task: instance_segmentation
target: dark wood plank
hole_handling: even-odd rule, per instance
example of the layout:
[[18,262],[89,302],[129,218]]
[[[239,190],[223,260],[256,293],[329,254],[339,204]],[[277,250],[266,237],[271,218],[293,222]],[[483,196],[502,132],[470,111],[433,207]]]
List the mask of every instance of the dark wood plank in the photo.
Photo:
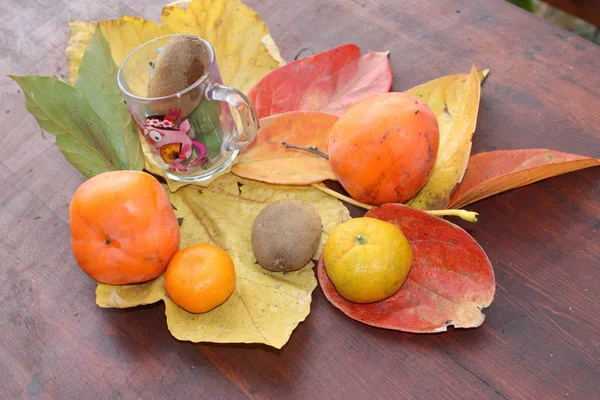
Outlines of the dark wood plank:
[[[162,304],[123,311],[98,309],[94,304],[93,284],[75,266],[68,244],[68,201],[83,178],[60,155],[51,136],[43,138],[34,119],[24,111],[22,95],[6,73],[65,74],[66,17],[104,19],[129,14],[157,18],[162,4],[81,1],[21,2],[11,0],[0,4],[3,17],[0,68],[0,122],[6,133],[0,136],[0,260],[0,353],[0,392],[11,398],[179,398],[187,397],[230,398],[593,398],[600,389],[600,240],[600,168],[581,171],[502,194],[468,207],[481,213],[479,224],[460,223],[482,244],[494,265],[498,283],[496,299],[482,328],[435,335],[414,335],[372,328],[346,318],[326,301],[319,288],[314,291],[312,312],[281,351],[255,345],[194,345],[173,340],[166,327]],[[248,0],[269,26],[286,59],[291,59],[303,48],[316,52],[350,41],[366,49],[390,50],[395,75],[394,90],[401,90],[445,74],[468,71],[472,63],[493,70],[484,86],[474,152],[503,148],[545,147],[598,157],[600,149],[600,74],[600,50],[594,45],[534,17],[500,0],[484,2],[446,1],[401,2],[390,0],[356,1],[347,0],[288,2],[273,0]]]
[[582,19],[600,28],[600,0],[545,0],[545,2],[557,8]]

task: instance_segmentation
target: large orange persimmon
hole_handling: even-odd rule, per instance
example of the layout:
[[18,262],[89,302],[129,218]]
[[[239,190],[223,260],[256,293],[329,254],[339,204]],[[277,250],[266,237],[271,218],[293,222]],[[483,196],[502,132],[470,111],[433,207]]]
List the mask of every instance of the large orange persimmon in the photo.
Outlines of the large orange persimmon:
[[180,237],[179,226],[168,197],[161,185],[152,175],[139,171],[112,171],[97,175],[82,184],[75,193],[70,204],[70,223],[72,251],[81,269],[95,281],[107,284],[132,284],[146,281],[156,278],[164,272],[169,262],[178,249]]
[[439,142],[439,129],[435,114],[426,104],[414,96],[405,93],[391,92],[375,95],[359,101],[349,107],[333,126],[330,132],[328,149],[330,163],[334,173],[347,192],[356,200],[373,205],[380,205],[386,203],[402,203],[413,197],[426,183],[437,158]]

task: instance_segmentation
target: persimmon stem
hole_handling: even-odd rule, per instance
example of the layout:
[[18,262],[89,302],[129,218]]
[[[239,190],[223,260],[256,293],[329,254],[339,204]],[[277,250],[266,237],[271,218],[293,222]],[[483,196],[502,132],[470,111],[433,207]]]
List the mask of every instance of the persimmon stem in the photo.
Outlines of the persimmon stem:
[[[449,209],[445,210],[422,210],[430,215],[439,216],[456,216],[468,222],[477,222],[478,213],[476,212],[459,209]],[[349,197],[335,191],[327,187],[321,183],[316,183],[311,185],[321,191],[344,202],[348,203],[367,210],[374,208],[374,206],[359,202]]]
[[316,146],[312,146],[306,147],[295,145],[284,141],[284,142],[281,143],[287,148],[291,148],[299,150],[306,151],[319,156],[327,160],[329,160],[329,156],[325,153],[319,150]]

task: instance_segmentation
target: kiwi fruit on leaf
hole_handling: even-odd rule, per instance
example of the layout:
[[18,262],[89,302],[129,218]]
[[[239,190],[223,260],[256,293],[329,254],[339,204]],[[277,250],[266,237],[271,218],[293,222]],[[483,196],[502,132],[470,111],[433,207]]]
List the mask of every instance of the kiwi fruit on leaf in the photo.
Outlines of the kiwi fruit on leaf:
[[307,264],[315,254],[320,242],[322,231],[322,223],[317,211],[310,204],[297,200],[281,200],[267,206],[257,216],[252,227],[251,239],[253,251],[259,264],[264,268],[271,271],[284,272],[298,270]]

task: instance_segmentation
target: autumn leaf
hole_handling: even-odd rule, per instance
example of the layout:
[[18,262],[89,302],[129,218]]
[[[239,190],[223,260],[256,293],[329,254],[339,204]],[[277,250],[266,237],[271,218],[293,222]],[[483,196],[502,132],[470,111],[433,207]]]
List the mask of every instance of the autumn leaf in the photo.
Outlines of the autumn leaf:
[[356,101],[374,94],[389,91],[392,81],[392,71],[388,56],[389,52],[371,52],[361,57],[359,46],[348,44],[309,57],[294,61],[274,70],[264,77],[248,94],[258,118],[263,118],[268,116],[291,111],[319,111],[336,115],[341,115],[345,109]]
[[449,208],[459,208],[490,196],[512,189],[524,186],[547,178],[586,168],[600,165],[599,159],[582,156],[544,149],[524,149],[520,150],[501,150],[476,154],[470,157],[464,178],[451,197]]
[[318,265],[318,277],[320,285],[327,299],[337,308],[351,318],[372,326],[417,333],[429,333],[446,331],[448,326],[452,325],[456,328],[471,328],[480,326],[486,317],[481,311],[492,303],[495,291],[494,272],[487,256],[475,240],[459,227],[444,220],[426,213],[401,204],[388,204],[371,210],[365,216],[383,220],[394,224],[401,229],[409,241],[413,250],[413,262],[407,280],[398,292],[389,298],[379,302],[367,304],[358,304],[350,302],[340,296],[327,275],[322,259]]
[[260,122],[260,127],[255,142],[244,152],[239,155],[237,163],[232,168],[232,172],[242,177],[276,184],[305,185],[331,179],[336,179],[328,161],[320,156],[304,151],[285,147],[282,142],[306,147],[315,146],[322,152],[327,153],[329,131],[338,118],[335,116],[319,112],[289,112],[264,118]]
[[[115,63],[119,66],[127,55],[137,47],[150,40],[164,35],[176,33],[197,35],[207,40],[214,48],[218,66],[224,83],[245,92],[249,91],[263,76],[280,65],[281,57],[269,34],[267,26],[252,9],[243,4],[240,0],[196,0],[192,1],[179,1],[165,7],[161,14],[162,25],[142,18],[125,16],[117,20],[102,21],[98,22],[110,45],[112,56]],[[70,36],[67,51],[69,57],[70,79],[76,78],[80,58],[93,26],[98,23],[89,21],[70,21]]]
[[79,76],[73,87],[55,78],[32,76],[11,76],[20,86],[25,96],[27,109],[36,119],[41,128],[57,137],[56,144],[67,160],[86,176],[90,177],[106,171],[121,169],[132,169],[141,170],[145,164],[136,129],[116,82],[117,67],[111,59],[108,44],[98,28],[90,41],[81,63]]
[[442,209],[448,206],[451,195],[462,178],[468,162],[471,150],[471,141],[475,130],[480,100],[480,79],[484,77],[474,66],[469,74],[462,74],[443,77],[415,87],[407,92],[424,100],[437,116],[440,132],[440,140],[437,160],[427,183],[414,198],[407,203],[412,207],[425,210]]
[[66,50],[68,59],[69,71],[68,77],[71,84],[75,83],[78,74],[78,70],[87,46],[97,28],[97,24],[87,21],[69,20],[69,40]]
[[164,288],[164,275],[151,282],[136,285],[114,286],[99,284],[96,293],[97,304],[102,307],[123,308],[165,301],[168,328],[176,339],[197,342],[240,343],[261,343],[280,348],[286,343],[294,329],[310,312],[311,294],[316,284],[311,262],[299,271],[284,273],[270,272],[260,267],[256,262],[250,241],[251,227],[255,217],[267,205],[279,200],[295,198],[312,204],[320,215],[323,226],[322,242],[317,254],[321,252],[329,233],[337,224],[340,218],[350,218],[347,209],[337,200],[311,187],[295,187],[275,186],[242,179],[232,174],[226,174],[215,181],[207,188],[198,189],[189,185],[170,195],[177,217],[182,218],[181,233],[181,249],[196,243],[212,243],[225,250],[232,258],[235,264],[237,281],[235,291],[225,303],[213,310],[203,314],[191,314],[175,305],[166,294]]

